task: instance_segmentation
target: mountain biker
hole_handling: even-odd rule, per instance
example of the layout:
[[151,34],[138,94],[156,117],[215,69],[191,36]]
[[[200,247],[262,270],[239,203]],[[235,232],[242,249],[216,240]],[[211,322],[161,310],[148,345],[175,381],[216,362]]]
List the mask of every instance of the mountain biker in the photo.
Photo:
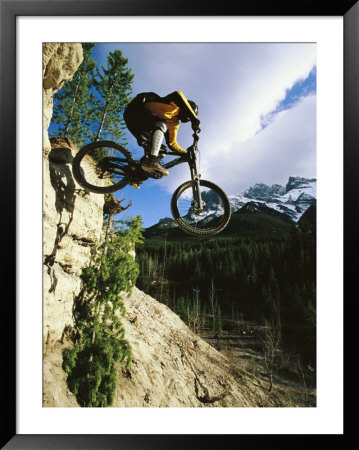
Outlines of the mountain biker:
[[136,95],[128,104],[124,112],[124,119],[128,129],[135,137],[139,145],[145,148],[145,157],[142,162],[141,167],[144,171],[152,173],[159,173],[166,176],[170,173],[159,163],[159,153],[164,137],[169,148],[180,154],[188,153],[177,142],[177,134],[180,122],[186,122],[191,121],[193,131],[199,129],[200,121],[197,119],[198,109],[197,105],[191,100],[187,100],[182,91],[176,91],[162,98],[157,94],[153,92],[147,92]]

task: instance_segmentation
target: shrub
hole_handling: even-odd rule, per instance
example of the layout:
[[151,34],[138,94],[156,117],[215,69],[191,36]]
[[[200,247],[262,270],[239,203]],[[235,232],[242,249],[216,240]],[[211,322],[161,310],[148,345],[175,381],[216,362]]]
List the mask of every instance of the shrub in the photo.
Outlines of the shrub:
[[125,337],[125,331],[121,322],[121,318],[125,314],[124,295],[130,294],[135,283],[139,272],[138,265],[131,253],[135,244],[142,241],[142,225],[140,216],[126,221],[114,221],[112,233],[107,234],[107,240],[94,249],[90,265],[84,269],[81,276],[83,283],[82,290],[75,300],[73,312],[76,332],[73,337],[74,345],[72,349],[64,352],[63,359],[63,368],[68,375],[67,383],[70,389],[76,397],[79,404],[84,407],[103,407],[112,405],[117,386],[116,363],[124,364],[126,368],[130,368],[132,357],[131,348]]

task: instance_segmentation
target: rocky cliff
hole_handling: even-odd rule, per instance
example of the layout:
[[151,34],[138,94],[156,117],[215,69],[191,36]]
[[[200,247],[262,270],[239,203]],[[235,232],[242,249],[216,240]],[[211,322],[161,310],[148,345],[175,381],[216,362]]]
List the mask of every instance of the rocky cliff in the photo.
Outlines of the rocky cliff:
[[[77,150],[69,139],[63,138],[48,138],[47,131],[52,116],[52,96],[72,77],[82,60],[82,48],[80,44],[44,44],[43,87],[44,117],[43,166],[43,256],[44,260],[43,291],[43,333],[44,337],[43,360],[43,407],[78,407],[77,401],[67,388],[66,375],[62,369],[62,351],[71,344],[65,331],[73,325],[72,313],[73,300],[80,290],[80,272],[89,262],[91,246],[98,242],[102,228],[104,199],[102,195],[86,192],[76,183],[72,175],[71,161]],[[169,308],[135,288],[125,302],[127,313],[123,320],[126,331],[126,337],[132,348],[133,362],[129,371],[118,365],[118,387],[114,407],[179,407],[227,406],[248,407],[275,404],[273,398],[268,399],[267,392],[251,376],[193,333]]]

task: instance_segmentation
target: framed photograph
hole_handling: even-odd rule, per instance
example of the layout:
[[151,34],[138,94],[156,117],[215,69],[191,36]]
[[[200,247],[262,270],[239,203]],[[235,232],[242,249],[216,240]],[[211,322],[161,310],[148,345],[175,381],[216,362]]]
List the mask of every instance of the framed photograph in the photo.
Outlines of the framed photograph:
[[[1,1],[1,160],[3,189],[10,217],[3,215],[2,255],[7,255],[3,270],[4,308],[3,355],[6,383],[1,448],[195,448],[204,442],[210,447],[224,442],[298,436],[344,437],[344,326],[344,283],[350,281],[344,273],[344,256],[353,256],[353,245],[343,247],[345,206],[347,227],[353,222],[352,193],[357,169],[358,119],[358,65],[357,54],[359,7],[355,0],[330,6],[309,2],[293,5],[260,1],[202,5],[186,2],[175,6],[163,1],[99,1],[75,2],[53,1]],[[204,363],[196,367],[194,353],[214,348],[213,359],[229,354],[234,337],[222,326],[225,318],[241,333],[242,358],[249,361],[231,376],[240,390],[242,376],[265,386],[261,392],[270,392],[276,379],[266,355],[260,363],[243,345],[245,334],[261,332],[261,341],[275,325],[252,326],[242,318],[256,310],[255,295],[272,299],[282,270],[282,287],[291,280],[287,265],[300,266],[293,253],[291,261],[282,259],[282,269],[276,245],[262,250],[277,260],[264,276],[258,259],[246,268],[246,290],[234,282],[243,307],[237,310],[229,294],[223,297],[223,312],[214,301],[224,287],[208,274],[208,308],[200,306],[209,335],[183,343],[167,311],[173,310],[197,336],[199,326],[189,309],[199,305],[205,284],[190,285],[192,296],[187,305],[185,293],[177,298],[169,277],[164,281],[164,265],[158,267],[157,281],[140,279],[145,291],[167,299],[154,308],[145,333],[137,322],[147,297],[141,290],[136,305],[127,308],[127,331],[138,353],[132,355],[136,370],[121,369],[129,390],[138,401],[102,393],[81,395],[82,383],[73,370],[77,355],[69,351],[75,342],[94,342],[103,331],[97,321],[86,340],[79,321],[68,326],[70,316],[84,317],[63,301],[67,291],[81,292],[70,280],[71,247],[66,244],[66,231],[84,244],[79,258],[88,258],[96,240],[87,230],[89,220],[104,209],[104,197],[82,184],[83,167],[79,168],[77,177],[66,171],[79,148],[96,141],[120,141],[132,149],[142,139],[124,115],[130,98],[140,92],[162,96],[150,97],[151,109],[169,105],[187,113],[177,139],[167,112],[158,128],[168,147],[182,145],[189,153],[192,144],[207,149],[200,157],[201,179],[191,165],[193,181],[215,190],[234,216],[242,207],[264,210],[270,202],[272,232],[293,233],[289,225],[274,231],[277,214],[296,215],[296,222],[318,196],[312,277],[316,291],[310,293],[309,277],[292,300],[306,305],[297,309],[307,323],[313,318],[314,350],[296,369],[302,380],[303,401],[285,401],[280,389],[267,396],[242,384],[242,395],[230,387],[219,371],[214,385]],[[146,230],[175,221],[172,193],[183,194],[178,185],[186,182],[189,174],[169,163],[168,170],[176,175],[157,180],[130,180],[121,197],[107,197],[122,210],[134,202],[130,215],[141,214]],[[88,103],[87,130],[70,135],[77,147],[72,149],[66,140],[56,141],[57,132],[71,126],[75,131],[74,107],[69,106],[71,91],[58,95],[86,57],[89,68],[94,61],[100,71],[93,71],[96,87],[78,109],[83,114]],[[110,103],[107,93],[116,81],[99,86],[112,69],[114,81],[120,70],[134,86],[124,105],[117,105],[128,131],[105,124],[105,116],[92,119],[99,127],[89,126],[95,111]],[[181,402],[179,390],[171,385],[176,376],[165,376],[171,357],[191,369],[195,401]],[[146,338],[152,326],[168,321],[179,355],[162,353]],[[184,233],[205,233],[207,228],[187,219],[194,202],[177,222]],[[166,252],[143,262],[148,271],[154,260],[170,263],[170,231],[165,231]],[[125,362],[126,341],[121,340],[122,347],[104,345],[106,355],[117,353]],[[143,368],[135,356],[151,351],[153,364]],[[44,362],[44,352],[61,342],[61,354],[55,352]],[[257,275],[275,284],[254,288]],[[149,390],[135,381],[149,377],[155,385]],[[288,197],[298,190],[305,208]],[[43,304],[43,291],[51,292],[51,307]],[[76,218],[75,201],[88,212]],[[56,252],[62,252],[61,273],[56,268]],[[46,177],[54,190],[45,193],[42,178]],[[191,381],[177,377],[184,393]],[[167,388],[167,402],[153,399]],[[291,355],[296,354],[297,335],[291,341]],[[106,318],[113,334],[117,320]],[[279,201],[265,198],[260,186]],[[63,117],[71,111],[73,123],[69,125]],[[301,246],[298,257],[311,258]],[[218,272],[226,262],[218,255]],[[63,187],[64,183],[73,187],[71,196]],[[77,279],[84,280],[80,261]],[[58,320],[59,330],[46,325]],[[157,157],[153,141],[148,152]],[[91,200],[91,212],[85,208],[86,198]],[[155,162],[164,171],[166,160]],[[241,224],[242,238],[249,231]],[[132,152],[136,160],[146,155]],[[110,384],[111,374],[101,375]],[[302,340],[306,340],[296,316]],[[154,197],[162,200],[151,206]],[[106,220],[113,216],[108,208]]]

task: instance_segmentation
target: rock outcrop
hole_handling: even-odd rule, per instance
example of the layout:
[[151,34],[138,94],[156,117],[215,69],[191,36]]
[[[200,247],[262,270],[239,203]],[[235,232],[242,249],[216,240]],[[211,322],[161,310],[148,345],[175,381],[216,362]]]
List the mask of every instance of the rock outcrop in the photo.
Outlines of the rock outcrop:
[[90,246],[97,242],[100,236],[102,228],[104,200],[102,196],[86,192],[76,183],[72,175],[71,163],[77,149],[68,138],[61,138],[49,139],[48,130],[52,114],[53,96],[65,83],[70,80],[79,66],[83,57],[81,44],[60,44],[51,43],[43,45],[43,113],[44,117],[43,162],[43,257],[44,261],[43,272],[43,326],[44,342],[60,339],[65,327],[72,324],[72,313],[73,299],[79,291],[80,287],[79,273],[88,264],[90,255]]
[[53,96],[66,82],[71,80],[73,76],[83,59],[83,54],[82,45],[78,43],[43,43],[43,107],[43,148],[44,156],[47,156],[51,150],[48,134],[48,128],[51,121],[53,108]]
[[[43,254],[44,260],[43,293],[43,322],[44,344],[43,375],[43,407],[78,407],[76,400],[67,387],[66,375],[62,369],[62,353],[66,346],[71,346],[71,341],[67,337],[66,331],[73,325],[72,311],[74,298],[79,293],[81,285],[80,276],[81,270],[88,265],[91,247],[98,242],[102,231],[104,196],[87,192],[80,187],[73,178],[71,163],[77,150],[70,140],[65,138],[48,138],[47,132],[52,112],[52,96],[74,73],[81,62],[82,49],[80,44],[44,44],[44,159],[43,182]],[[169,308],[135,288],[125,302],[127,313],[123,320],[127,338],[132,348],[133,362],[129,371],[118,365],[118,387],[114,407],[190,407],[219,406],[246,407],[263,405],[268,401],[266,391],[220,353],[196,335]]]

